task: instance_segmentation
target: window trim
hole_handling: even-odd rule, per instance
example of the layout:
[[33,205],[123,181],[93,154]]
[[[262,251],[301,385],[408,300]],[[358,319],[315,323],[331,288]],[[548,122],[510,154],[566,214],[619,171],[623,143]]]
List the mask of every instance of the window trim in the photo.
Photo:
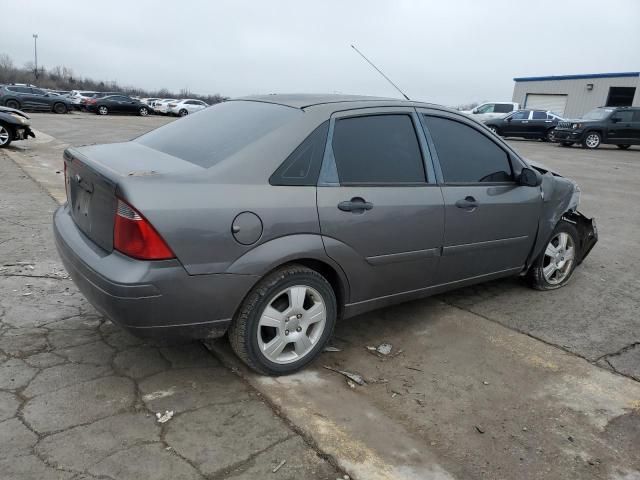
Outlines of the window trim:
[[[497,142],[489,130],[483,131],[467,119],[447,112],[419,109],[418,116],[431,150],[439,186],[495,186],[518,185],[517,178],[521,171],[525,166],[519,159],[517,155],[512,150]],[[463,124],[473,129],[485,137],[505,153],[510,166],[513,179],[507,182],[445,182],[436,147],[430,132],[423,116],[437,117]]]
[[[366,107],[350,110],[337,111],[332,113],[329,126],[322,163],[318,180],[317,186],[328,187],[415,187],[438,186],[431,150],[423,131],[418,113],[414,107],[377,107]],[[406,115],[410,117],[419,148],[425,181],[421,182],[344,182],[340,181],[333,149],[333,139],[336,121],[351,118],[377,116],[383,115]]]

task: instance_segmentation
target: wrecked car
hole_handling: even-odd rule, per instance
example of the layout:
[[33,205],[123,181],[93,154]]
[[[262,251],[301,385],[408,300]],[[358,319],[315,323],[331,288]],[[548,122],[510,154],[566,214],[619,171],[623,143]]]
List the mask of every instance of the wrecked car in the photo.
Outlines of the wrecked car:
[[595,222],[579,212],[580,189],[573,181],[527,161],[481,124],[456,111],[425,103],[368,97],[329,95],[267,95],[224,102],[152,131],[130,142],[69,148],[64,153],[67,202],[53,215],[56,245],[67,270],[87,299],[108,318],[140,336],[215,338],[227,333],[236,355],[257,372],[276,375],[296,371],[315,359],[330,337],[336,321],[382,307],[497,278],[522,275],[539,291],[563,287],[597,241]]
[[30,127],[30,117],[25,113],[16,109],[0,106],[0,149],[9,146],[14,141],[27,139],[30,136],[35,138],[35,135]]

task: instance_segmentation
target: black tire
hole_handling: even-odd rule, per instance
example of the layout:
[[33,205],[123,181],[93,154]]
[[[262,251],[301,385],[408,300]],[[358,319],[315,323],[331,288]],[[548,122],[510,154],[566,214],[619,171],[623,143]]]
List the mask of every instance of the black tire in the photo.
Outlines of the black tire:
[[[322,351],[333,332],[337,315],[337,305],[335,293],[326,278],[316,271],[297,264],[292,264],[277,270],[263,278],[250,292],[241,305],[229,329],[228,334],[231,346],[236,354],[245,364],[258,373],[269,375],[283,375],[292,373],[301,369],[314,360]],[[260,317],[270,301],[281,291],[296,285],[304,285],[312,288],[320,294],[325,305],[326,311],[326,322],[318,340],[311,350],[298,360],[284,364],[272,362],[261,352],[258,343],[258,329]]]
[[574,142],[560,142],[560,145],[563,147],[570,147],[574,145]]
[[13,130],[10,126],[0,123],[0,148],[4,148],[9,146],[13,140],[14,134]]
[[619,149],[624,150],[629,149],[631,145],[627,144],[622,144],[624,145],[617,144],[619,145],[616,145]]
[[597,132],[592,131],[586,133],[581,143],[583,148],[590,149],[597,149],[601,144],[602,139],[601,134]]
[[579,261],[579,253],[578,249],[579,243],[579,236],[576,227],[571,223],[561,220],[556,227],[550,237],[549,244],[561,233],[567,233],[571,238],[574,248],[574,255],[572,263],[563,279],[556,283],[552,283],[545,277],[544,268],[550,264],[550,258],[546,254],[547,245],[539,256],[533,263],[527,275],[530,284],[534,289],[541,290],[552,290],[560,288],[569,282]]
[[65,104],[61,103],[55,103],[53,106],[52,110],[57,114],[65,114],[69,111],[68,110]]
[[99,105],[96,110],[96,114],[101,115],[108,115],[109,112],[108,107],[107,107],[103,105]]
[[551,128],[547,130],[544,137],[543,136],[543,141],[549,142],[553,143],[555,140],[555,128]]
[[147,108],[145,107],[140,107],[139,111],[139,115],[142,116],[148,116],[149,112]]
[[190,113],[185,109],[181,109],[179,112],[179,116],[184,117],[182,116],[186,116]]
[[15,109],[19,110],[20,108],[20,103],[16,100],[7,100],[5,104],[6,107]]

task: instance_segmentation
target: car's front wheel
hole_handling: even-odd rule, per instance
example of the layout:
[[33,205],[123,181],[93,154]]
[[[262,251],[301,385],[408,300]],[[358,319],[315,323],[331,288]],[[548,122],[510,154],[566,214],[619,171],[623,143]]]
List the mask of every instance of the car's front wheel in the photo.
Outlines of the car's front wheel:
[[3,148],[9,146],[13,139],[13,135],[12,130],[8,127],[0,123],[0,148]]
[[555,228],[545,249],[536,260],[529,271],[529,279],[533,288],[540,290],[550,290],[560,288],[570,280],[578,261],[578,233],[574,225],[563,220]]
[[589,132],[585,137],[582,143],[582,147],[589,149],[596,149],[600,146],[601,142],[601,137],[599,133],[595,132]]
[[629,148],[630,148],[631,145],[627,144],[621,144],[623,145],[617,144],[619,145],[615,145],[620,149],[625,150]]
[[252,369],[262,374],[277,375],[289,374],[301,369],[317,357],[332,334],[337,315],[337,304],[335,294],[330,284],[320,273],[300,265],[293,264],[274,271],[256,285],[243,302],[228,332],[231,345],[237,356]]

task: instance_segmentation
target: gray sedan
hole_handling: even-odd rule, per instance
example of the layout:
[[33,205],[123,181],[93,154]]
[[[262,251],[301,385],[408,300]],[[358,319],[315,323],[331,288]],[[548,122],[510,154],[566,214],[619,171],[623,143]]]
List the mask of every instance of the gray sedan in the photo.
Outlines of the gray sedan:
[[212,338],[228,333],[233,349],[252,369],[267,374],[286,374],[302,368],[319,354],[331,335],[337,319],[350,317],[370,310],[501,277],[523,275],[536,290],[551,290],[566,284],[598,239],[594,222],[577,211],[581,191],[574,182],[525,159],[480,123],[444,107],[416,102],[366,97],[315,95],[271,95],[224,102],[164,126],[130,142],[68,149],[65,153],[65,173],[68,202],[54,214],[56,244],[66,268],[84,295],[108,318],[141,336]]

